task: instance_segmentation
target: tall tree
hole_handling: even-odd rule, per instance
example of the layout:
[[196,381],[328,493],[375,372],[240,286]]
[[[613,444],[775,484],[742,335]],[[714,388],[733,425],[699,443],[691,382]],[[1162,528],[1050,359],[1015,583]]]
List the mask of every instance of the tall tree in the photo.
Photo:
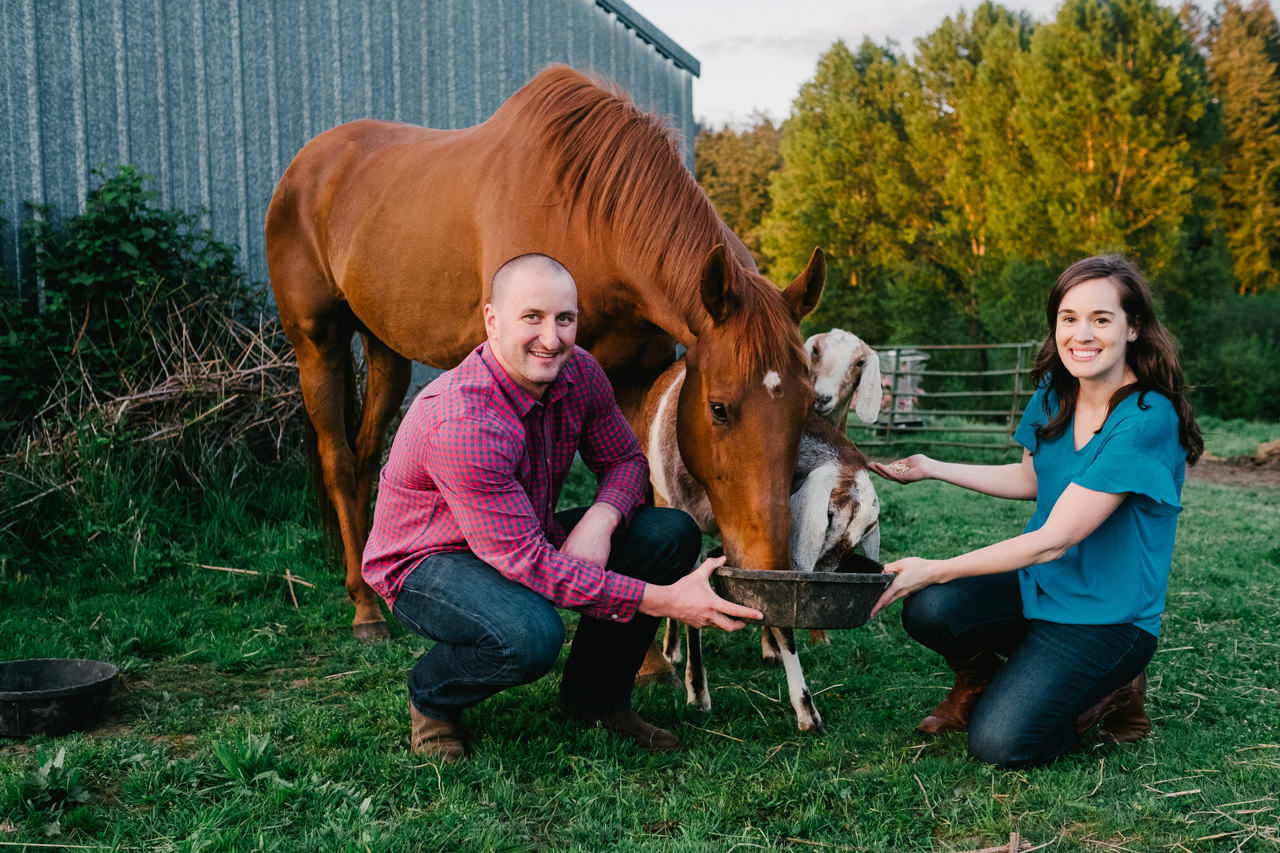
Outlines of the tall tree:
[[1220,17],[1210,29],[1211,47],[1209,70],[1213,90],[1222,105],[1225,138],[1222,147],[1221,216],[1240,294],[1253,294],[1280,287],[1280,65],[1280,25],[1266,0],[1255,0],[1246,8],[1235,0],[1228,0],[1222,5]]
[[781,133],[766,116],[755,116],[751,127],[740,132],[728,127],[716,131],[701,128],[695,140],[695,176],[723,219],[744,242],[762,273],[768,273],[773,259],[763,251],[761,224],[770,207],[769,183],[772,173],[782,166],[780,147]]
[[1021,335],[1027,319],[1018,320],[1020,301],[1006,299],[1009,281],[1003,274],[1009,258],[999,239],[1018,209],[1009,202],[1021,196],[1023,175],[1030,169],[1029,157],[1012,124],[1018,96],[1013,67],[1028,47],[1033,25],[1027,13],[1014,13],[992,2],[983,2],[968,16],[962,11],[917,42],[917,97],[908,100],[907,125],[913,164],[919,183],[928,187],[927,205],[913,199],[893,216],[903,222],[919,221],[919,226],[904,233],[915,238],[898,246],[905,256],[929,263],[942,295],[964,322],[965,339],[982,340],[985,327],[996,321],[996,336]]
[[1014,121],[1033,165],[1018,203],[1023,212],[1013,220],[1022,224],[1006,236],[1012,251],[1025,258],[1045,258],[1056,266],[1093,251],[1122,250],[1135,255],[1157,276],[1182,254],[1186,243],[1196,238],[1203,212],[1208,208],[1206,171],[1211,168],[1220,128],[1218,113],[1212,107],[1204,63],[1174,11],[1159,7],[1154,0],[1065,0],[1054,22],[1037,29],[1015,75],[1020,99]]
[[782,131],[783,165],[770,182],[773,208],[763,224],[764,250],[775,257],[774,278],[785,279],[799,272],[816,243],[828,253],[828,277],[823,299],[807,326],[813,328],[842,326],[872,341],[884,341],[893,327],[884,309],[884,267],[889,258],[883,248],[898,239],[899,224],[887,214],[880,192],[908,193],[898,175],[910,175],[901,107],[905,70],[889,46],[880,47],[866,39],[855,53],[839,40],[819,59],[814,78],[803,85]]

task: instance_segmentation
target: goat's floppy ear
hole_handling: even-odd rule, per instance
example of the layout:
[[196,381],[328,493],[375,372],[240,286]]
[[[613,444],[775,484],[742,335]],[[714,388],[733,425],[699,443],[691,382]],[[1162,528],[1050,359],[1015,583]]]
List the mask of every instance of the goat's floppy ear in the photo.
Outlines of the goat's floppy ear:
[[875,350],[863,343],[867,354],[859,380],[858,388],[855,397],[855,410],[860,420],[866,423],[873,423],[879,415],[883,396],[879,358]]
[[700,286],[702,302],[713,326],[723,324],[739,307],[739,300],[730,287],[730,273],[728,256],[724,244],[717,244],[710,250],[703,263]]
[[805,270],[797,276],[784,292],[784,297],[797,324],[817,306],[825,281],[825,258],[820,248],[815,248]]
[[817,469],[807,476],[801,486],[791,496],[790,503],[792,519],[790,541],[790,549],[793,571],[812,572],[822,555],[828,524],[828,510],[835,481],[834,476],[827,470]]

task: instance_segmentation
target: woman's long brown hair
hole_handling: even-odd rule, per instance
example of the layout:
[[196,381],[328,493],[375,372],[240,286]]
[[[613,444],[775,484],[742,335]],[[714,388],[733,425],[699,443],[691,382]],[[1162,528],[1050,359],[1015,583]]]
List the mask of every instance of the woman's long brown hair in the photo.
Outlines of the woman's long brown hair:
[[[1136,339],[1126,345],[1126,363],[1136,376],[1136,381],[1117,389],[1108,402],[1107,417],[1124,398],[1136,393],[1159,392],[1170,400],[1178,417],[1180,442],[1185,450],[1188,463],[1194,465],[1203,453],[1203,439],[1195,419],[1173,337],[1157,318],[1149,286],[1144,276],[1132,261],[1117,255],[1099,255],[1077,261],[1061,274],[1050,294],[1046,310],[1049,332],[1039,351],[1031,376],[1036,387],[1046,378],[1059,403],[1058,413],[1037,430],[1037,439],[1046,440],[1062,435],[1073,419],[1080,383],[1067,369],[1059,357],[1055,334],[1058,310],[1066,293],[1077,285],[1087,281],[1106,279],[1116,285],[1128,323],[1137,333]],[[1145,408],[1140,395],[1137,404]]]

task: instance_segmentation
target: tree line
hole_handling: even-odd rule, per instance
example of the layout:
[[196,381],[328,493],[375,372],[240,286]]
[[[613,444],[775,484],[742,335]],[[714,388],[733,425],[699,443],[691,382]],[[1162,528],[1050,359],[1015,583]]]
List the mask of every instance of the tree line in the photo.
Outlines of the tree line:
[[696,176],[726,221],[742,237],[763,271],[782,282],[799,273],[815,243],[828,252],[828,289],[804,331],[843,326],[875,344],[1004,342],[1044,336],[1043,301],[1058,272],[1080,256],[1119,251],[1138,261],[1152,280],[1163,314],[1183,342],[1188,371],[1202,408],[1227,417],[1280,416],[1280,25],[1266,0],[1226,0],[1207,15],[1189,2],[1177,11],[1148,0],[1063,0],[1053,21],[1037,25],[1028,14],[989,1],[947,18],[908,55],[892,43],[833,44],[819,59],[780,128],[761,117],[749,129],[701,129],[696,140]]

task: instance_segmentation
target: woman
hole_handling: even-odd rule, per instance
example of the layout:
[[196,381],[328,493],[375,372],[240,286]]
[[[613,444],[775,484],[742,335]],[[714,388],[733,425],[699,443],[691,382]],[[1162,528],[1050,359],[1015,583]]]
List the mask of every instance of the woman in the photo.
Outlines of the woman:
[[1149,287],[1134,263],[1116,255],[1079,260],[1062,274],[1051,292],[1046,313],[1050,329],[1032,373],[1037,388],[1013,437],[1025,448],[1021,463],[995,466],[946,463],[918,454],[888,465],[870,465],[879,475],[903,483],[934,478],[992,496],[1036,501],[1035,512],[1022,535],[946,560],[902,559],[885,566],[895,576],[872,613],[905,596],[902,623],[912,637],[942,655],[958,677],[949,695],[918,727],[924,733],[967,730],[971,755],[1003,768],[1046,764],[1070,749],[1084,731],[1102,719],[1104,737],[1118,741],[1139,740],[1151,730],[1144,708],[1145,669],[1154,652],[1164,605],[1185,467],[1200,457],[1204,446],[1186,392],[1172,337],[1156,318]]

